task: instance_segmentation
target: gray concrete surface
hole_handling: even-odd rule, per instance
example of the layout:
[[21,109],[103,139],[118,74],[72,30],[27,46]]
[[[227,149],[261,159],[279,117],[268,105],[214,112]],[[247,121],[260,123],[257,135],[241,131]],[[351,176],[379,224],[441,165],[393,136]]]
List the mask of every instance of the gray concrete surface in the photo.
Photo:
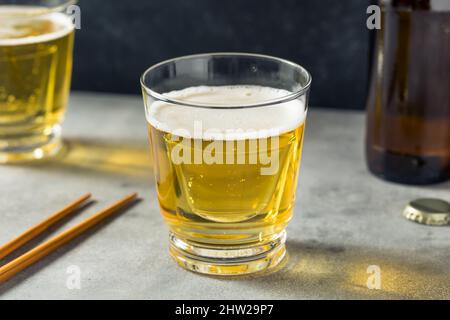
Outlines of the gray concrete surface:
[[[362,113],[311,109],[307,131],[295,216],[288,230],[289,261],[279,272],[264,276],[226,280],[197,275],[180,269],[168,255],[167,231],[159,214],[152,174],[152,167],[147,146],[146,127],[141,99],[134,96],[99,95],[74,93],[64,128],[67,150],[58,159],[29,166],[0,166],[0,243],[4,243],[47,215],[87,191],[92,192],[97,202],[45,236],[50,237],[129,192],[138,191],[144,200],[121,215],[59,250],[0,287],[0,299],[346,299],[414,298],[437,299],[450,298],[450,228],[421,226],[404,220],[400,212],[409,200],[419,197],[441,197],[450,201],[450,183],[429,187],[407,187],[384,182],[370,175],[365,168],[363,152],[364,118]],[[369,275],[366,270],[371,264],[381,267],[381,290],[369,290],[366,285]],[[81,289],[69,290],[67,285],[72,265],[81,270]]]

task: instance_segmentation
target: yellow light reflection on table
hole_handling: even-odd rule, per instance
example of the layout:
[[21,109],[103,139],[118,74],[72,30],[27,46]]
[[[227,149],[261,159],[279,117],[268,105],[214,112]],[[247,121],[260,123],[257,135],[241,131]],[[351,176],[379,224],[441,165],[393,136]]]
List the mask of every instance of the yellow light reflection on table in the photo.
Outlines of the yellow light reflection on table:
[[63,149],[54,157],[31,162],[20,163],[16,165],[47,171],[59,171],[65,174],[93,174],[92,179],[95,179],[95,174],[123,178],[131,178],[135,180],[141,180],[148,181],[153,179],[153,163],[151,151],[147,141],[108,141],[100,139],[65,139]]
[[[450,279],[447,272],[445,272],[431,261],[414,259],[412,255],[406,253],[396,254],[387,250],[376,250],[369,248],[347,247],[331,247],[314,242],[314,243],[288,245],[288,251],[292,257],[285,274],[290,278],[297,278],[299,282],[305,282],[305,288],[316,286],[318,293],[322,290],[334,293],[343,297],[376,298],[411,299],[450,299]],[[381,286],[380,290],[369,289],[367,284],[371,275],[368,271],[368,266],[379,266],[381,273]]]
[[135,144],[123,142],[115,143],[95,140],[91,141],[85,140],[67,140],[65,143],[65,149],[58,157],[57,161],[61,161],[63,165],[80,169],[89,170],[100,172],[139,177],[143,175],[148,176],[152,174],[152,159],[148,144]]

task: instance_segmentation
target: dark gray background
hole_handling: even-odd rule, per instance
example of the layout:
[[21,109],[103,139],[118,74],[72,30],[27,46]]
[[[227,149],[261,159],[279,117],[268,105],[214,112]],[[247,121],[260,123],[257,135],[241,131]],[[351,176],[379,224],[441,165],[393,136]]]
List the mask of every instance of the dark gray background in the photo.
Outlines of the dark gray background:
[[367,92],[370,36],[366,26],[368,0],[176,0],[131,0],[127,1],[79,0],[82,13],[82,29],[77,32],[76,40],[73,88],[81,90],[140,94],[139,77],[144,70],[151,65],[166,59],[189,54],[220,51],[236,51],[268,54],[292,60],[304,66],[313,74],[312,105],[325,107],[363,109]]

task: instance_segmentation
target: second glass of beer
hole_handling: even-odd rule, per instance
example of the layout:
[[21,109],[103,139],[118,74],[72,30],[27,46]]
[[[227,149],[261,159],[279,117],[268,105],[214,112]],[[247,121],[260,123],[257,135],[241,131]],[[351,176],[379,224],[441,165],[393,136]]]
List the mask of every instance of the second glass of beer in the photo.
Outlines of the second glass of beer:
[[153,149],[158,197],[161,211],[170,230],[170,253],[179,264],[185,268],[200,273],[218,275],[237,275],[259,272],[276,267],[285,256],[286,227],[292,216],[299,171],[311,79],[310,75],[303,67],[288,61],[268,56],[230,53],[219,53],[188,56],[161,63],[147,70],[141,78],[151,143]]
[[74,38],[74,28],[71,17],[66,13],[67,8],[77,1],[61,0],[52,1],[48,0],[31,1],[19,0],[0,0],[0,163],[7,163],[40,159],[56,154],[61,149],[61,126],[67,103],[70,85],[72,66],[72,54]]

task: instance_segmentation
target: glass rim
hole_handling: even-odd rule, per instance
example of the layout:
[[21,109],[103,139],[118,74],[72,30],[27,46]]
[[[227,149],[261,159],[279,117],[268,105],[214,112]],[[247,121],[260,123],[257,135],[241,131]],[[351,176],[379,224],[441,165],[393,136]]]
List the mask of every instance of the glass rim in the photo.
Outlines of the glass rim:
[[[213,53],[205,53],[181,56],[176,58],[169,59],[156,64],[147,69],[142,75],[140,79],[141,85],[147,94],[155,98],[160,101],[176,105],[198,108],[215,109],[219,109],[223,110],[230,109],[239,109],[265,107],[288,102],[296,99],[306,94],[310,89],[312,81],[312,76],[303,66],[288,60],[268,55],[248,53],[232,52],[217,52]],[[156,69],[164,65],[183,60],[187,60],[197,58],[207,57],[209,56],[217,57],[222,56],[251,57],[268,59],[288,65],[306,74],[307,79],[307,83],[300,89],[278,98],[263,101],[259,103],[240,106],[232,105],[225,105],[215,106],[206,104],[182,101],[177,99],[170,98],[151,89],[145,84],[145,77]]]
[[[13,14],[9,13],[8,13],[4,15],[19,17],[35,16],[40,15],[47,14],[55,12],[59,12],[67,8],[72,5],[78,4],[78,0],[65,0],[58,4],[53,6],[47,6],[40,4],[32,4],[34,5],[28,4],[13,3],[9,4],[1,4],[0,2],[0,7],[3,6],[19,6],[17,7],[25,6],[29,6],[34,8],[35,9],[30,12],[26,13],[22,13],[18,12]],[[1,18],[2,14],[0,14]]]

